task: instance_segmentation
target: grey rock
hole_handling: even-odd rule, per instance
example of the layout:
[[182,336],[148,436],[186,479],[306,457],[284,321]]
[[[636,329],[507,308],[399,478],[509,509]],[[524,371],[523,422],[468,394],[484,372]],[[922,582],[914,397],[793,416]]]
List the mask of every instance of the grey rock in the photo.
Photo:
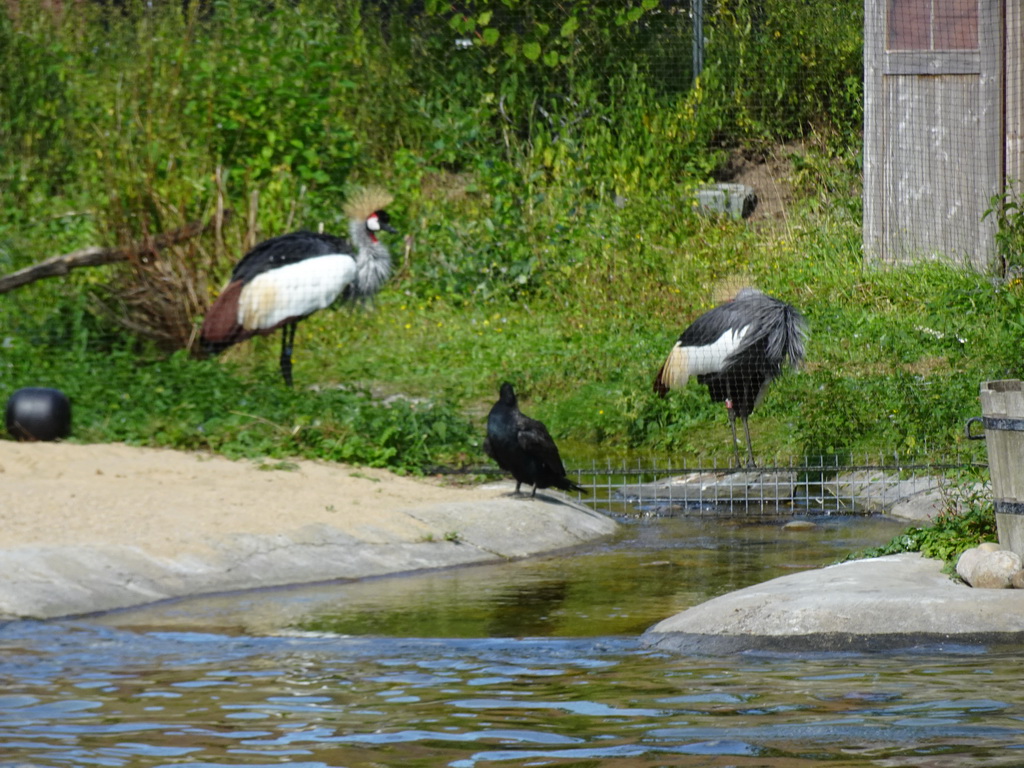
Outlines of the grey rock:
[[814,522],[803,520],[794,520],[784,524],[782,527],[784,531],[793,531],[797,532],[802,531],[808,531],[816,529],[818,527]]
[[719,183],[700,188],[696,194],[698,209],[703,213],[724,214],[736,220],[750,217],[756,208],[757,202],[757,196],[755,190],[750,186],[741,184]]
[[748,505],[785,503],[792,500],[797,479],[796,473],[753,470],[739,472],[723,471],[700,471],[683,475],[667,477],[653,482],[623,485],[618,492],[622,497],[639,502],[647,501],[694,502],[709,504],[724,504],[743,503]]
[[946,503],[945,492],[940,488],[931,488],[931,489],[897,500],[886,512],[889,516],[905,520],[927,524],[944,510]]
[[[923,493],[934,492],[936,496],[929,497],[931,505],[938,501],[939,478],[927,476],[916,476],[909,478],[902,478],[897,474],[876,470],[863,470],[841,474],[823,484],[823,490],[841,500],[852,500],[854,510],[863,513],[889,513],[898,505],[903,504]],[[919,519],[919,512],[908,513],[901,516]]]
[[660,622],[644,633],[643,642],[648,646],[689,653],[729,653],[748,650],[827,651],[845,650],[868,651],[940,644],[1024,644],[1024,594],[1015,590],[975,590],[942,574],[942,563],[913,553],[854,561],[786,576],[717,597]]
[[969,549],[962,553],[957,562],[956,572],[965,582],[975,588],[988,589],[1007,589],[1012,587],[1012,577],[1022,569],[1021,557],[1015,553],[1005,550],[992,550],[983,546]]

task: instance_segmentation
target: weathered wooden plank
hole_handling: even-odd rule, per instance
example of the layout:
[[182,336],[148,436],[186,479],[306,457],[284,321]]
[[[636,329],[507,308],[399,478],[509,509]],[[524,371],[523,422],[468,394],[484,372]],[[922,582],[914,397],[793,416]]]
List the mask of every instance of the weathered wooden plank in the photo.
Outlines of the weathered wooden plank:
[[1024,459],[1024,431],[1013,429],[1011,424],[1024,418],[1024,382],[1017,380],[995,380],[982,382],[980,389],[982,412],[986,420],[985,436],[999,541],[1003,547],[1019,554],[1024,554],[1024,516],[1018,513],[1024,505],[1024,473],[1020,472]]
[[1003,69],[1005,74],[1005,182],[1011,192],[1019,197],[1024,193],[1024,2],[1020,0],[1008,0],[1005,15],[1006,30],[1004,37],[1006,43]]
[[1002,194],[1005,188],[1004,87],[1005,78],[1004,35],[1004,6],[1008,0],[981,0],[979,4],[982,40],[981,49],[982,66],[979,78],[979,142],[982,148],[981,158],[982,166],[979,170],[979,212],[977,236],[978,248],[975,254],[974,267],[980,270],[989,270],[999,262],[995,236],[998,230],[998,220],[992,216],[982,219],[994,195]]
[[903,51],[885,52],[883,59],[883,75],[932,75],[955,74],[979,74],[982,66],[980,50],[972,51],[941,52],[931,51]]
[[884,220],[887,249],[899,261],[934,258],[946,258],[977,266],[985,266],[987,253],[983,243],[978,243],[979,223],[991,193],[985,181],[987,166],[987,146],[978,138],[982,128],[979,77],[967,75],[946,75],[942,77],[898,76],[885,78],[886,111],[882,126],[888,138],[883,172],[886,197]]
[[884,219],[884,178],[882,171],[884,166],[885,142],[881,112],[884,106],[881,101],[883,79],[882,60],[885,50],[885,3],[878,0],[865,0],[864,63],[864,157],[862,242],[865,258],[868,262],[886,262]]

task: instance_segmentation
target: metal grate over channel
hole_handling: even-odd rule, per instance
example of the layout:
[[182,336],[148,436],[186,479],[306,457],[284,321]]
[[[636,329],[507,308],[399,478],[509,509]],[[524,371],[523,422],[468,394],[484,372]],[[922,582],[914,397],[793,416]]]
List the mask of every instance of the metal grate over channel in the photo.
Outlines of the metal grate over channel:
[[611,464],[571,469],[569,475],[589,491],[578,499],[593,508],[615,514],[710,514],[774,515],[799,513],[818,514],[882,514],[913,499],[925,500],[937,509],[962,497],[965,470],[985,470],[985,464],[956,461],[921,464],[879,459],[855,463],[811,462],[780,464],[754,468],[702,465]]

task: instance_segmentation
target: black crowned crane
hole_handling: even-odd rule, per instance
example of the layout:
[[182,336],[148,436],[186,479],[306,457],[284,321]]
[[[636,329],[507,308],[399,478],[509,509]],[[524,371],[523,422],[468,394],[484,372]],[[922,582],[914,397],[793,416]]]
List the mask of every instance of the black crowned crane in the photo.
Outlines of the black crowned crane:
[[665,397],[669,390],[682,388],[692,376],[708,387],[712,402],[725,402],[730,423],[737,467],[740,463],[740,451],[735,422],[738,416],[743,423],[748,453],[748,466],[755,466],[747,419],[763,398],[771,381],[781,374],[784,364],[796,368],[804,360],[804,342],[807,337],[807,324],[801,313],[790,305],[752,288],[744,288],[731,300],[719,305],[697,318],[679,337],[654,381],[654,391]]
[[292,351],[297,323],[317,311],[326,308],[344,293],[346,298],[368,297],[376,293],[391,274],[390,250],[377,238],[380,231],[395,232],[385,208],[394,199],[380,188],[367,188],[354,193],[343,208],[349,219],[350,241],[328,234],[299,231],[275,237],[257,244],[233,269],[230,280],[206,315],[201,332],[203,350],[215,353],[258,334],[267,335],[280,328],[282,332],[280,368],[286,384],[292,385]]
[[515,494],[519,494],[522,482],[534,486],[530,497],[535,497],[537,488],[555,487],[567,491],[581,492],[585,490],[568,478],[556,445],[544,424],[525,415],[519,409],[512,384],[506,382],[500,386],[499,399],[490,410],[487,423],[487,434],[483,446],[485,453],[495,461],[500,468],[512,474],[516,481]]

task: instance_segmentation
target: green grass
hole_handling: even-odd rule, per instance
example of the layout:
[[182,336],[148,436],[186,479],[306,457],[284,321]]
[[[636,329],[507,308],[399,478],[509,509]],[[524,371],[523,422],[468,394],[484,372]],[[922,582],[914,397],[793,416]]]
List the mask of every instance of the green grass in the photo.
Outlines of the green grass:
[[[8,334],[0,383],[4,391],[27,385],[60,386],[75,399],[76,438],[218,450],[231,455],[302,455],[420,469],[435,463],[484,461],[478,447],[483,417],[503,379],[515,382],[526,411],[546,421],[555,436],[592,457],[596,450],[724,459],[731,453],[725,414],[696,382],[663,400],[651,393],[651,381],[669,348],[686,323],[713,304],[717,285],[743,278],[803,309],[811,326],[806,368],[778,379],[751,424],[761,455],[865,454],[880,451],[920,459],[957,450],[976,454],[983,447],[963,441],[963,422],[978,412],[978,385],[984,379],[1020,376],[1019,286],[996,285],[984,276],[936,263],[900,270],[866,271],[859,262],[856,225],[813,212],[797,213],[790,231],[735,222],[684,221],[685,237],[662,220],[643,231],[602,236],[597,227],[615,233],[619,220],[640,213],[608,206],[609,225],[599,210],[573,231],[581,257],[567,270],[558,262],[537,271],[529,294],[479,296],[427,291],[419,274],[439,252],[419,236],[407,273],[393,280],[369,307],[343,307],[318,313],[299,325],[295,357],[296,391],[283,388],[277,368],[279,337],[258,338],[232,349],[219,360],[197,360],[182,352],[167,358],[93,314],[82,293],[96,277],[26,286],[6,301]],[[388,407],[380,403],[388,394],[427,400],[431,407],[400,399]],[[406,215],[398,224],[408,231],[416,218]]]

